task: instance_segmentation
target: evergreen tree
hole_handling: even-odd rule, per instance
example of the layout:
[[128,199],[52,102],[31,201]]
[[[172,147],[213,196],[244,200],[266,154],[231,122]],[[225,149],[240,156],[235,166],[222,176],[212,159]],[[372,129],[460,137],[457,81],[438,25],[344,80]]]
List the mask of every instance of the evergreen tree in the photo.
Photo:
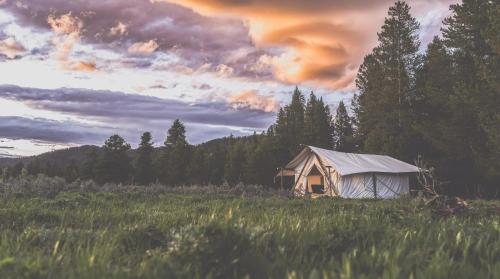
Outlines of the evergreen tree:
[[354,138],[354,132],[351,117],[348,115],[347,110],[343,102],[341,100],[337,109],[336,114],[334,121],[334,126],[333,130],[334,134],[333,138],[334,140],[334,149],[338,151],[345,152],[353,152],[356,148]]
[[208,184],[210,179],[209,174],[209,166],[208,157],[204,149],[197,147],[193,152],[187,171],[188,175],[188,180],[191,184],[204,185]]
[[31,175],[35,176],[41,172],[41,166],[40,161],[38,157],[36,157],[27,164],[26,168],[28,172],[29,175]]
[[228,158],[226,162],[225,171],[225,178],[227,182],[231,185],[235,185],[240,182],[244,182],[244,176],[247,156],[246,153],[245,146],[242,141],[237,141],[231,145],[228,155]]
[[97,180],[97,173],[96,169],[98,164],[98,159],[97,148],[93,148],[86,152],[86,157],[82,163],[80,167],[80,178],[84,180]]
[[163,153],[162,165],[160,166],[161,174],[160,178],[163,183],[170,185],[179,185],[187,182],[187,168],[189,163],[190,153],[190,148],[186,139],[186,132],[185,127],[179,119],[176,119],[168,131],[167,138],[165,142],[165,147]]
[[273,177],[276,173],[276,170],[278,166],[276,159],[276,146],[275,139],[271,136],[265,135],[261,135],[259,138],[258,144],[253,146],[253,148],[248,155],[247,164],[245,168],[246,172],[246,182],[248,183],[267,186],[272,185]]
[[188,144],[186,140],[186,134],[185,136],[186,131],[185,127],[182,122],[178,119],[175,119],[171,127],[168,131],[168,133],[167,138],[165,142],[165,146],[169,146],[186,145]]
[[315,146],[328,149],[332,148],[332,124],[331,126],[332,117],[328,106],[323,102],[322,98],[318,99],[312,91],[306,105],[304,121],[304,144]]
[[221,185],[223,182],[225,176],[224,172],[226,163],[226,152],[221,144],[217,144],[214,151],[208,154],[208,162],[211,162],[208,164],[209,170],[209,182],[215,185]]
[[333,135],[332,117],[329,106],[325,104],[322,98],[320,98],[317,103],[315,117],[317,119],[316,124],[316,130],[315,143],[314,141],[315,146],[328,149],[332,149]]
[[293,94],[291,103],[279,111],[277,121],[275,125],[274,130],[277,139],[278,145],[284,147],[283,153],[279,157],[279,161],[283,164],[287,162],[300,151],[300,144],[303,143],[304,135],[304,121],[305,101],[304,97],[297,87],[296,87]]
[[66,181],[70,183],[75,181],[79,176],[79,170],[78,166],[74,160],[70,160],[72,161],[65,167],[64,172],[64,177]]
[[307,145],[311,145],[315,146],[317,137],[317,130],[316,125],[318,121],[317,116],[317,111],[318,101],[316,97],[313,92],[311,92],[308,100],[305,107],[304,120],[304,139],[303,143]]
[[97,180],[100,183],[105,183],[109,182],[118,183],[124,183],[128,181],[132,168],[130,163],[130,159],[126,153],[130,149],[130,145],[119,135],[112,135],[105,143],[103,147],[103,151],[99,159],[96,170]]
[[11,166],[9,171],[10,175],[8,176],[13,177],[17,177],[21,175],[22,171],[24,168],[24,164],[21,162],[19,162],[12,166]]
[[409,160],[416,156],[416,151],[411,142],[413,134],[413,126],[414,119],[411,105],[415,98],[415,77],[421,61],[418,51],[419,46],[418,35],[419,24],[410,13],[410,7],[403,1],[397,1],[390,9],[381,31],[378,35],[379,44],[370,55],[366,56],[364,61],[358,73],[357,84],[360,91],[358,112],[362,115],[357,115],[360,131],[364,139],[364,151],[387,154]]
[[141,141],[138,148],[137,153],[137,157],[135,165],[135,183],[141,185],[147,185],[153,182],[155,178],[154,176],[153,163],[152,153],[154,148],[153,149],[152,137],[150,132],[144,132],[141,137]]
[[499,32],[498,25],[499,5],[498,1],[477,0],[464,0],[462,4],[451,5],[452,15],[444,21],[443,35],[445,45],[450,52],[453,62],[453,72],[454,80],[452,96],[448,105],[452,113],[452,121],[456,133],[448,136],[459,139],[460,159],[460,165],[468,168],[469,177],[457,182],[471,187],[488,185],[493,189],[500,180],[498,170],[500,166],[499,154],[500,150],[500,118],[499,111],[500,103],[499,84],[500,77],[498,43]]

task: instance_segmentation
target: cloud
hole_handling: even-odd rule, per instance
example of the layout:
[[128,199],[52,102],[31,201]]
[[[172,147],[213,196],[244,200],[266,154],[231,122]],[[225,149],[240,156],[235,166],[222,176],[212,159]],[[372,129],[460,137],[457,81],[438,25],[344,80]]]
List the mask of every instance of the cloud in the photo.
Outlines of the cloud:
[[212,89],[212,85],[211,87],[210,85],[206,83],[201,83],[203,84],[197,84],[193,85],[193,88],[201,90],[208,90]]
[[[304,83],[304,85],[331,89],[352,89],[357,69],[365,54],[375,46],[379,29],[393,0],[370,1],[366,0],[240,0],[236,1],[206,0],[108,0],[104,1],[88,0],[33,0],[24,2],[21,8],[12,1],[7,1],[6,9],[25,25],[40,28],[50,28],[46,19],[51,15],[70,15],[79,19],[83,24],[78,37],[83,43],[91,44],[97,48],[106,48],[134,58],[139,53],[163,52],[175,58],[163,67],[153,67],[151,69],[179,71],[186,73],[195,73],[207,64],[206,70],[224,78],[242,77],[260,81],[275,80],[288,84]],[[439,22],[448,12],[447,6],[459,0],[424,0],[411,2],[413,14],[423,21],[422,31],[424,43],[439,31]],[[122,65],[139,68],[154,65],[158,55],[143,56],[141,61]]]
[[227,98],[228,102],[232,105],[233,108],[247,108],[261,110],[267,112],[275,112],[279,108],[279,104],[273,97],[269,96],[263,96],[254,91],[246,91],[238,94],[232,95]]
[[55,33],[64,35],[69,34],[76,34],[79,36],[81,29],[83,25],[82,21],[78,18],[72,16],[70,11],[70,13],[62,15],[58,17],[54,15],[49,15],[47,21],[50,26]]
[[128,52],[132,54],[137,54],[141,55],[150,54],[154,52],[158,49],[159,45],[158,44],[155,40],[150,40],[146,42],[138,42],[133,44],[128,48]]
[[[70,1],[62,0],[33,0],[25,3],[30,9],[19,9],[11,1],[7,5],[7,9],[18,18],[21,24],[38,28],[51,28],[46,19],[51,15],[69,15],[80,20],[83,26],[80,30],[79,35],[80,42],[91,44],[97,48],[106,48],[118,53],[128,54],[131,47],[130,55],[134,56],[139,53],[163,52],[178,58],[172,66],[178,65],[186,68],[197,69],[206,63],[212,65],[209,70],[215,73],[217,65],[224,64],[233,69],[236,76],[257,76],[257,73],[249,73],[249,67],[259,58],[258,54],[263,54],[263,50],[255,47],[248,33],[248,27],[240,19],[219,18],[203,16],[189,9],[175,4],[145,0],[112,0],[100,1],[74,0]],[[247,49],[248,55],[233,63],[226,61],[231,54],[239,49]],[[151,55],[149,65],[157,57]],[[132,48],[131,43],[136,43]]]
[[14,59],[22,54],[26,52],[26,49],[13,38],[11,37],[10,37],[0,41],[0,54],[5,56],[9,59]]
[[15,147],[11,146],[0,146],[0,149],[12,149]]
[[224,64],[219,64],[215,69],[216,72],[219,77],[224,77],[226,78],[232,76],[234,72],[234,70],[233,68],[229,66]]
[[90,72],[97,70],[95,62],[87,61],[72,61],[70,58],[72,52],[75,46],[80,40],[81,30],[83,26],[83,22],[77,17],[72,16],[71,12],[60,16],[50,15],[48,16],[47,21],[55,35],[52,41],[56,49],[56,57],[66,70]]
[[23,139],[37,140],[56,143],[97,143],[101,139],[109,135],[109,133],[106,128],[98,128],[88,125],[83,125],[77,122],[67,121],[56,121],[44,118],[30,118],[7,116],[0,116],[0,138],[15,139],[13,140]]
[[[191,8],[200,13],[211,16],[231,16],[243,18],[248,23],[249,31],[254,43],[259,47],[266,47],[275,46],[284,47],[284,51],[277,54],[262,54],[252,68],[265,71],[270,67],[275,78],[286,83],[299,83],[303,82],[332,89],[353,89],[353,82],[357,69],[363,58],[376,44],[376,34],[382,24],[389,6],[393,4],[394,0],[371,1],[365,0],[273,0],[231,1],[209,0],[154,0],[171,2]],[[447,6],[458,0],[427,0],[409,3],[417,8],[412,12],[417,16],[426,15],[430,10],[434,10],[433,14],[439,15],[437,21],[443,18],[447,11]],[[432,28],[430,33],[436,33],[440,29]]]
[[125,131],[131,135],[136,135],[145,130],[151,130],[161,134],[165,131],[173,120],[179,118],[186,123],[188,127],[194,127],[192,133],[200,137],[190,139],[196,142],[209,139],[199,131],[215,133],[222,135],[245,131],[264,130],[271,124],[275,116],[271,109],[272,99],[251,94],[243,95],[229,103],[223,100],[206,103],[187,103],[182,101],[162,99],[148,96],[99,90],[71,89],[65,88],[50,90],[20,87],[8,85],[0,85],[0,98],[20,102],[34,109],[49,111],[77,116],[79,119],[102,123],[110,131]]
[[112,27],[110,30],[110,34],[114,36],[121,35],[122,35],[126,34],[127,30],[127,25],[121,22],[118,22],[116,26]]

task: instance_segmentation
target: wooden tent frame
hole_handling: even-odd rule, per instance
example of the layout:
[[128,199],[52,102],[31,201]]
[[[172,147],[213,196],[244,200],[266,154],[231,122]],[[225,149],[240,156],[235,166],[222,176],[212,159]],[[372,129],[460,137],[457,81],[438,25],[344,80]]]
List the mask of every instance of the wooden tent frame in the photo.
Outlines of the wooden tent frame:
[[[319,165],[323,172],[328,182],[328,186],[330,191],[330,195],[332,196],[332,190],[335,195],[335,196],[339,196],[338,192],[331,180],[331,173],[325,169],[325,167],[322,162],[320,158],[315,152],[310,149],[309,149],[312,154],[314,154],[314,156],[317,160]],[[311,156],[309,156],[304,164],[298,177],[300,178],[296,179],[296,180],[292,189],[295,194],[297,184],[305,169],[311,158]]]

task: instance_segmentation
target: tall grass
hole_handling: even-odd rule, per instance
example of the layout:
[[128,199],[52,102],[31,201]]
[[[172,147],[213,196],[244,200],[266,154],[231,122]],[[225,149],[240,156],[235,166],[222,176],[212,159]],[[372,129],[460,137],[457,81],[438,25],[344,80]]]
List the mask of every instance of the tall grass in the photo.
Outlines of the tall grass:
[[89,193],[80,192],[59,192],[52,196],[41,196],[31,193],[4,194],[0,199],[0,278],[241,278],[246,276],[254,278],[500,278],[500,217],[498,213],[499,202],[472,201],[474,210],[459,216],[445,218],[434,216],[428,210],[421,210],[417,200],[407,199],[387,201],[324,199],[315,200],[293,199],[276,196],[248,196],[135,192],[113,193],[105,192]]

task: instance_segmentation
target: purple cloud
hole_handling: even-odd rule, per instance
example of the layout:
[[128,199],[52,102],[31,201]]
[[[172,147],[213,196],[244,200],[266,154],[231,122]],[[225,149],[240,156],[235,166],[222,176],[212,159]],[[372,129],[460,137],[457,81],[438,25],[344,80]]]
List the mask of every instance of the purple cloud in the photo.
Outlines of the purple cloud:
[[[196,70],[203,65],[210,65],[209,70],[215,71],[219,65],[227,65],[235,70],[234,75],[255,77],[259,76],[269,76],[271,72],[254,71],[252,66],[266,51],[256,48],[250,38],[248,28],[240,20],[224,18],[205,17],[187,8],[167,2],[144,0],[115,0],[99,1],[77,0],[68,1],[64,0],[33,0],[31,1],[9,1],[4,5],[8,11],[17,17],[23,25],[49,30],[50,26],[47,21],[49,16],[60,16],[69,14],[82,22],[81,38],[83,42],[93,44],[98,47],[120,51],[132,57],[123,63],[139,67],[149,67],[155,58],[153,51],[171,53],[181,57],[183,65]],[[240,50],[245,50],[245,55],[236,59],[230,59],[232,53]],[[140,53],[153,54],[147,57],[133,57]],[[17,2],[24,4],[18,6]]]
[[[275,115],[271,112],[248,108],[235,109],[232,105],[224,101],[196,104],[141,95],[99,90],[74,89],[64,88],[52,90],[19,87],[10,85],[0,85],[0,98],[6,99],[23,103],[32,108],[77,116],[79,119],[97,121],[104,124],[100,127],[95,127],[79,123],[64,123],[56,121],[49,122],[45,121],[41,129],[35,129],[30,132],[40,134],[37,139],[41,139],[46,132],[45,140],[59,142],[76,142],[94,143],[100,142],[108,135],[114,133],[121,133],[134,143],[139,134],[145,130],[152,131],[154,135],[164,139],[166,131],[174,119],[178,118],[185,122],[188,129],[188,136],[191,142],[197,143],[220,136],[227,136],[231,133],[238,135],[266,129],[273,122]],[[40,123],[24,121],[25,125],[17,125],[26,129],[15,130],[16,125],[12,118],[10,122],[3,121],[5,137],[33,137],[29,132],[32,123],[35,128]],[[70,129],[73,125],[78,133]],[[61,131],[56,133],[52,131]]]

